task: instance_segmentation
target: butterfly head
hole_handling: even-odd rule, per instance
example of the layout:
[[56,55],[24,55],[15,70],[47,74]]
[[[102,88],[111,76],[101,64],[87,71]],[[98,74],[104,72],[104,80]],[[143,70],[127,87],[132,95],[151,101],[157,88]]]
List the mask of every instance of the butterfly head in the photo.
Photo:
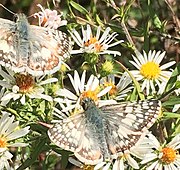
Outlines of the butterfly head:
[[91,98],[87,97],[85,99],[84,97],[81,101],[81,105],[83,108],[85,112],[89,107],[95,106],[95,103]]
[[26,15],[22,13],[17,13],[19,14],[15,14],[14,17],[14,18],[16,22],[20,22],[26,20],[27,22],[27,18]]

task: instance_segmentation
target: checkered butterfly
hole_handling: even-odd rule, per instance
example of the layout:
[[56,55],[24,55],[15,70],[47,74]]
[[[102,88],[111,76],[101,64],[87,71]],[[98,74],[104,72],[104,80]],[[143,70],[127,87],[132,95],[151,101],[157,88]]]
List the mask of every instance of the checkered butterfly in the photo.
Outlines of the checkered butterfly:
[[5,19],[0,18],[0,64],[11,69],[16,72],[26,72],[35,76],[43,75],[49,73],[53,73],[59,69],[62,59],[68,56],[71,47],[69,38],[66,35],[66,34],[60,31],[37,26],[29,24],[25,15],[23,14],[16,14],[17,19],[16,22]]
[[138,142],[142,136],[153,124],[160,113],[161,103],[156,100],[150,100],[134,102],[127,102],[115,104],[107,105],[98,108],[92,100],[88,98],[86,98],[82,101],[82,105],[84,109],[84,112],[66,118],[56,123],[48,130],[48,134],[52,142],[63,149],[68,150],[74,152],[75,156],[82,162],[93,165],[98,163],[103,160],[109,160],[113,157],[128,150]]

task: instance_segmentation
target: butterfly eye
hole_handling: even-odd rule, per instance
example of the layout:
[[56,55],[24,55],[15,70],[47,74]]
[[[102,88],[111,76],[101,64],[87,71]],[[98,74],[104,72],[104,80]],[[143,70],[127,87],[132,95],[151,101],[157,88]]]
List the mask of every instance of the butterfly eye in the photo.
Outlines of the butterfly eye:
[[94,101],[90,98],[83,98],[81,102],[81,105],[83,108],[85,112],[89,107],[90,106],[95,105]]
[[17,14],[16,13],[13,17],[13,20],[15,23],[18,19],[19,18]]

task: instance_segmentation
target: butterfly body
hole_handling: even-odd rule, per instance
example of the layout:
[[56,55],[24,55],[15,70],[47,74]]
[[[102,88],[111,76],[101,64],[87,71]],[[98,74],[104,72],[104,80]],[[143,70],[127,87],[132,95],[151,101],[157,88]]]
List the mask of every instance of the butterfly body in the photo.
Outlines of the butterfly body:
[[106,122],[103,118],[103,115],[101,110],[97,107],[96,107],[94,102],[88,98],[85,99],[86,105],[89,107],[85,108],[84,107],[85,113],[85,117],[86,123],[85,123],[90,134],[91,138],[93,138],[95,143],[99,146],[103,159],[106,160],[110,159],[110,155],[106,139],[106,135],[107,131],[106,126]]
[[150,128],[157,118],[160,112],[161,107],[161,103],[156,100],[152,100],[133,102],[125,102],[116,104],[106,105],[98,108],[92,100],[88,98],[85,98],[82,103],[82,106],[84,110],[82,113],[68,117],[56,123],[53,127],[48,130],[48,135],[52,142],[63,149],[68,150],[73,152],[78,159],[86,164],[94,165],[104,160],[108,159],[112,159],[123,153],[128,150],[138,142],[143,135],[147,132],[148,128]]
[[11,69],[16,72],[25,72],[33,75],[38,76],[50,73],[53,73],[58,70],[61,64],[62,59],[66,58],[69,54],[71,46],[70,41],[67,37],[66,34],[60,31],[46,28],[32,25],[29,24],[27,19],[24,14],[16,14],[17,18],[16,22],[15,22],[0,18],[0,64]]

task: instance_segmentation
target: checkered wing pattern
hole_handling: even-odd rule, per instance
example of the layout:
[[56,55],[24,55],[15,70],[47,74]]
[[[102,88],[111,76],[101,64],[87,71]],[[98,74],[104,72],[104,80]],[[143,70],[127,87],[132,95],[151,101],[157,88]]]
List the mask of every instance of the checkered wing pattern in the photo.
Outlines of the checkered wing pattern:
[[90,132],[89,131],[86,127],[86,122],[84,113],[67,118],[57,123],[51,128],[48,131],[48,135],[51,141],[58,146],[63,149],[68,150],[74,152],[75,155],[78,159],[87,164],[96,164],[101,161],[102,161],[102,157],[100,149],[91,136]]
[[[59,123],[56,123],[53,127],[49,129],[48,134],[52,142],[63,149],[68,150],[73,152],[78,159],[86,164],[94,165],[103,160],[112,158],[120,153],[124,152],[129,149],[136,144],[143,135],[153,124],[157,118],[160,113],[161,105],[159,101],[153,100],[149,100],[145,101],[133,102],[128,102],[117,104],[108,105],[98,108],[100,109],[89,109],[84,112],[68,118],[64,119]],[[90,115],[91,119],[87,120],[86,114],[91,114],[91,110],[97,111],[102,118],[97,117],[94,119]],[[102,120],[103,124],[103,127],[99,127],[99,124],[97,123],[97,119]],[[98,143],[98,139],[100,142],[100,138],[105,139],[105,143]],[[103,129],[102,133],[93,129],[98,129]],[[95,107],[95,105],[91,107],[91,108]],[[97,125],[97,128],[93,127]],[[106,158],[103,156],[108,156]],[[107,148],[107,151],[104,149]]]
[[130,102],[126,102],[119,104],[107,105],[100,108],[102,112],[103,116],[107,123],[106,135],[108,136],[107,139],[110,147],[109,148],[113,154],[119,153],[129,149],[136,144],[143,135],[155,122],[160,113],[161,108],[161,104],[160,101],[154,100],[148,100],[146,101]]
[[66,34],[60,31],[41,27],[30,25],[29,24],[24,14],[17,14],[17,22],[13,22],[5,19],[0,18],[0,64],[11,69],[16,72],[26,72],[33,75],[38,76],[50,73],[56,72],[59,68],[61,64],[62,59],[66,58],[69,54],[70,49],[71,45],[70,41]]

